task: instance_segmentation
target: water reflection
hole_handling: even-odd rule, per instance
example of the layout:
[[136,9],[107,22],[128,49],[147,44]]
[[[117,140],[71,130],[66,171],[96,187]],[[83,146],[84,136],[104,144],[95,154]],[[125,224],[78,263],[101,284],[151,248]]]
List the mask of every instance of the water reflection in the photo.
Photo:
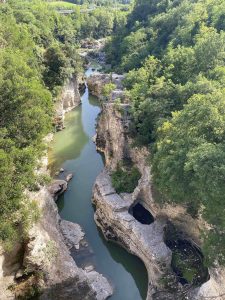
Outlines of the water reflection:
[[[78,261],[80,265],[87,264],[92,264],[96,266],[96,270],[108,278],[115,288],[114,295],[109,299],[114,300],[138,300],[145,299],[147,288],[147,272],[142,262],[136,257],[128,253],[118,245],[106,242],[96,226],[94,219],[94,211],[91,203],[92,189],[96,177],[101,171],[104,166],[104,162],[101,155],[97,152],[94,144],[92,138],[95,133],[96,119],[100,111],[100,107],[99,103],[95,97],[89,96],[87,88],[82,98],[82,105],[66,115],[66,124],[67,128],[62,132],[56,134],[53,144],[53,150],[51,154],[58,168],[63,167],[66,171],[74,174],[67,191],[58,201],[59,212],[61,217],[66,220],[79,223],[85,231],[87,240],[92,253],[81,254]],[[88,74],[92,74],[90,68]]]

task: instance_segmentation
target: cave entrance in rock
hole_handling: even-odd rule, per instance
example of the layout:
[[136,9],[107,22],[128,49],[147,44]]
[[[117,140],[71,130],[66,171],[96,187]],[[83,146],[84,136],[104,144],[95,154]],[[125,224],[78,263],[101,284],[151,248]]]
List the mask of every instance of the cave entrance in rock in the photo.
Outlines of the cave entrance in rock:
[[167,246],[172,252],[172,258],[171,265],[172,269],[176,275],[178,280],[182,285],[186,285],[199,286],[204,283],[210,279],[210,275],[209,274],[208,269],[204,264],[204,257],[202,253],[200,248],[190,240],[182,237],[181,233],[177,232],[174,226],[169,225],[165,230],[164,240]]
[[129,212],[134,218],[142,224],[148,225],[154,222],[154,218],[150,212],[146,209],[145,210],[144,206],[139,202],[130,207]]

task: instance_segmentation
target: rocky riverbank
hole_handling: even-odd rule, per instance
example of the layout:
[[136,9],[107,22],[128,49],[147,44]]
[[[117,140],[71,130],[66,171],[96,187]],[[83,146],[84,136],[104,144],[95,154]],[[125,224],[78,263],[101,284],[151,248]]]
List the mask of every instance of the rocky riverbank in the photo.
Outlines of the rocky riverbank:
[[[35,202],[38,208],[39,216],[38,220],[28,232],[26,240],[22,243],[16,243],[12,251],[6,252],[0,248],[0,295],[1,300],[16,299],[20,298],[29,299],[35,295],[40,294],[39,299],[47,300],[76,299],[85,300],[90,299],[103,300],[108,298],[113,293],[112,288],[107,279],[95,271],[92,267],[83,269],[79,268],[71,255],[71,249],[79,250],[85,234],[79,225],[69,222],[60,219],[55,201],[58,195],[66,190],[67,186],[67,181],[53,181],[49,187],[43,186],[39,186],[39,190],[35,192],[26,192],[27,198]],[[60,110],[55,110],[61,113],[61,121],[63,121],[65,113],[80,104],[80,97],[78,89],[78,81],[73,79],[64,87],[59,104]],[[38,174],[48,174],[47,168],[48,164],[47,153],[39,163]],[[52,135],[45,139],[47,144],[52,139]]]
[[63,88],[58,100],[57,101],[55,107],[55,115],[54,122],[56,131],[62,130],[64,127],[64,119],[65,113],[70,111],[76,107],[77,106],[81,104],[80,90],[81,91],[83,90],[84,82],[83,78],[78,76],[72,76],[68,81]]
[[[201,284],[194,285],[181,283],[172,268],[171,262],[173,254],[165,240],[165,230],[171,222],[182,236],[182,240],[198,252],[201,244],[200,231],[205,227],[201,220],[195,220],[189,215],[183,207],[173,206],[160,207],[155,200],[156,195],[151,178],[151,169],[147,161],[150,155],[147,149],[133,147],[133,142],[129,136],[129,126],[132,121],[129,111],[129,104],[125,103],[117,104],[113,100],[103,104],[103,108],[102,113],[98,121],[96,141],[97,148],[105,154],[106,168],[97,178],[93,191],[93,202],[96,207],[95,219],[97,224],[101,229],[106,238],[120,244],[130,252],[141,258],[147,268],[149,277],[149,286],[147,299],[194,299],[199,300],[209,296],[220,300],[224,299],[225,288],[223,284],[225,277],[225,271],[218,268],[209,270],[210,278],[205,268]],[[134,165],[139,169],[141,176],[137,186],[132,194],[117,194],[115,190],[112,186],[110,175],[113,170],[115,170],[118,164],[126,160],[131,160]],[[133,206],[138,203],[149,211],[153,218],[153,222],[150,225],[142,224],[134,218],[131,212]],[[102,99],[101,94],[102,88],[104,84],[108,83],[109,77],[103,74],[89,78],[89,88],[95,95]],[[118,76],[112,75],[111,78]],[[120,90],[123,90],[120,85]]]
[[96,223],[101,229],[106,239],[114,241],[118,243],[131,253],[139,257],[144,262],[147,269],[151,285],[148,292],[148,299],[152,299],[151,297],[157,289],[157,284],[163,273],[163,269],[162,266],[169,266],[171,259],[171,252],[166,246],[163,241],[163,235],[165,223],[165,220],[159,219],[149,226],[144,225],[139,222],[128,212],[134,201],[131,195],[128,194],[118,195],[112,185],[110,176],[106,169],[97,177],[93,192],[93,202],[96,207],[95,219]]

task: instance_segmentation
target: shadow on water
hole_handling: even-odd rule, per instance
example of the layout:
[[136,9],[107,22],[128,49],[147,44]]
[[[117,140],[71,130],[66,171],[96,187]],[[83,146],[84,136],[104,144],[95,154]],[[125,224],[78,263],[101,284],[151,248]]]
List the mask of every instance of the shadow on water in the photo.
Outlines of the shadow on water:
[[[51,155],[58,166],[65,168],[65,174],[69,172],[73,173],[74,175],[65,194],[58,199],[58,205],[60,216],[64,219],[74,222],[79,223],[85,231],[85,237],[89,245],[92,254],[85,254],[79,258],[79,264],[83,265],[91,264],[95,266],[97,271],[103,274],[111,282],[114,287],[114,293],[110,300],[141,300],[145,299],[147,291],[147,272],[142,262],[136,257],[128,253],[121,247],[113,243],[105,241],[103,236],[98,230],[94,221],[94,211],[91,201],[93,185],[97,176],[101,171],[104,166],[104,161],[101,156],[97,151],[92,139],[95,133],[96,120],[100,111],[100,105],[95,97],[89,95],[87,88],[82,97],[82,105],[66,115],[66,124],[67,128],[62,132],[56,134]],[[92,73],[89,68],[88,75]],[[61,177],[65,175],[59,174]]]
[[93,106],[99,107],[99,102],[95,96],[90,95],[89,98],[89,103]]
[[140,293],[141,297],[141,299],[146,299],[147,293],[148,280],[148,276],[147,271],[144,264],[138,257],[133,255],[129,253],[124,249],[122,247],[118,247],[118,245],[112,242],[109,242],[105,240],[103,234],[102,234],[99,229],[99,235],[103,242],[103,243],[106,247],[114,260],[115,261],[123,267],[127,272],[131,274]]
[[65,160],[69,160],[79,156],[83,148],[88,141],[88,137],[83,130],[81,113],[82,107],[80,106],[68,113],[65,120],[65,129],[55,134],[54,139],[50,146],[49,157],[49,166],[52,172],[58,170]]

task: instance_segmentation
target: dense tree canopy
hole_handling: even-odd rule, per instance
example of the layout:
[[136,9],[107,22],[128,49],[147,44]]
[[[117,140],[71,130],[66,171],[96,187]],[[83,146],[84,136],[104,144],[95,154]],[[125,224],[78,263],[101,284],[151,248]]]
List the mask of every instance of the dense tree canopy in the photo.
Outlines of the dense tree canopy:
[[68,23],[68,19],[60,15],[43,2],[37,1],[12,1],[5,4],[0,4],[0,110],[1,114],[0,121],[0,163],[1,172],[0,201],[0,241],[5,242],[16,237],[19,231],[25,234],[30,222],[36,219],[38,214],[34,204],[26,199],[24,192],[33,188],[38,179],[33,173],[43,149],[42,142],[44,136],[52,130],[53,101],[57,96],[57,92],[71,73],[77,72],[80,64],[76,54],[76,28],[71,17],[69,24],[68,31],[64,31],[63,27]]
[[43,150],[42,140],[44,136],[52,130],[53,108],[59,94],[65,82],[71,75],[79,72],[81,68],[81,62],[77,50],[80,40],[89,37],[100,38],[105,37],[118,30],[125,24],[127,12],[119,9],[110,11],[104,7],[99,7],[93,10],[81,13],[80,8],[74,4],[73,13],[66,16],[58,12],[59,8],[58,3],[36,0],[22,0],[18,1],[8,0],[7,3],[0,3],[0,110],[1,114],[0,121],[0,163],[1,173],[0,202],[0,242],[6,243],[15,239],[19,232],[25,235],[30,222],[36,219],[38,214],[34,204],[26,198],[24,191],[36,188],[38,183],[44,180],[33,173]]
[[158,0],[136,0],[133,10],[128,16],[126,25],[120,32],[113,35],[106,48],[108,59],[112,64],[112,68],[120,72],[128,71],[125,82],[127,94],[131,100],[134,123],[132,127],[132,132],[138,143],[151,145],[154,181],[156,186],[163,194],[165,202],[181,203],[186,206],[189,212],[195,217],[202,216],[211,225],[211,230],[205,233],[205,253],[210,262],[217,258],[221,263],[225,263],[225,225],[224,221],[225,205],[224,190],[225,172],[225,139],[224,132],[225,100],[224,96],[225,80],[225,8],[223,0],[176,0],[172,1]]

